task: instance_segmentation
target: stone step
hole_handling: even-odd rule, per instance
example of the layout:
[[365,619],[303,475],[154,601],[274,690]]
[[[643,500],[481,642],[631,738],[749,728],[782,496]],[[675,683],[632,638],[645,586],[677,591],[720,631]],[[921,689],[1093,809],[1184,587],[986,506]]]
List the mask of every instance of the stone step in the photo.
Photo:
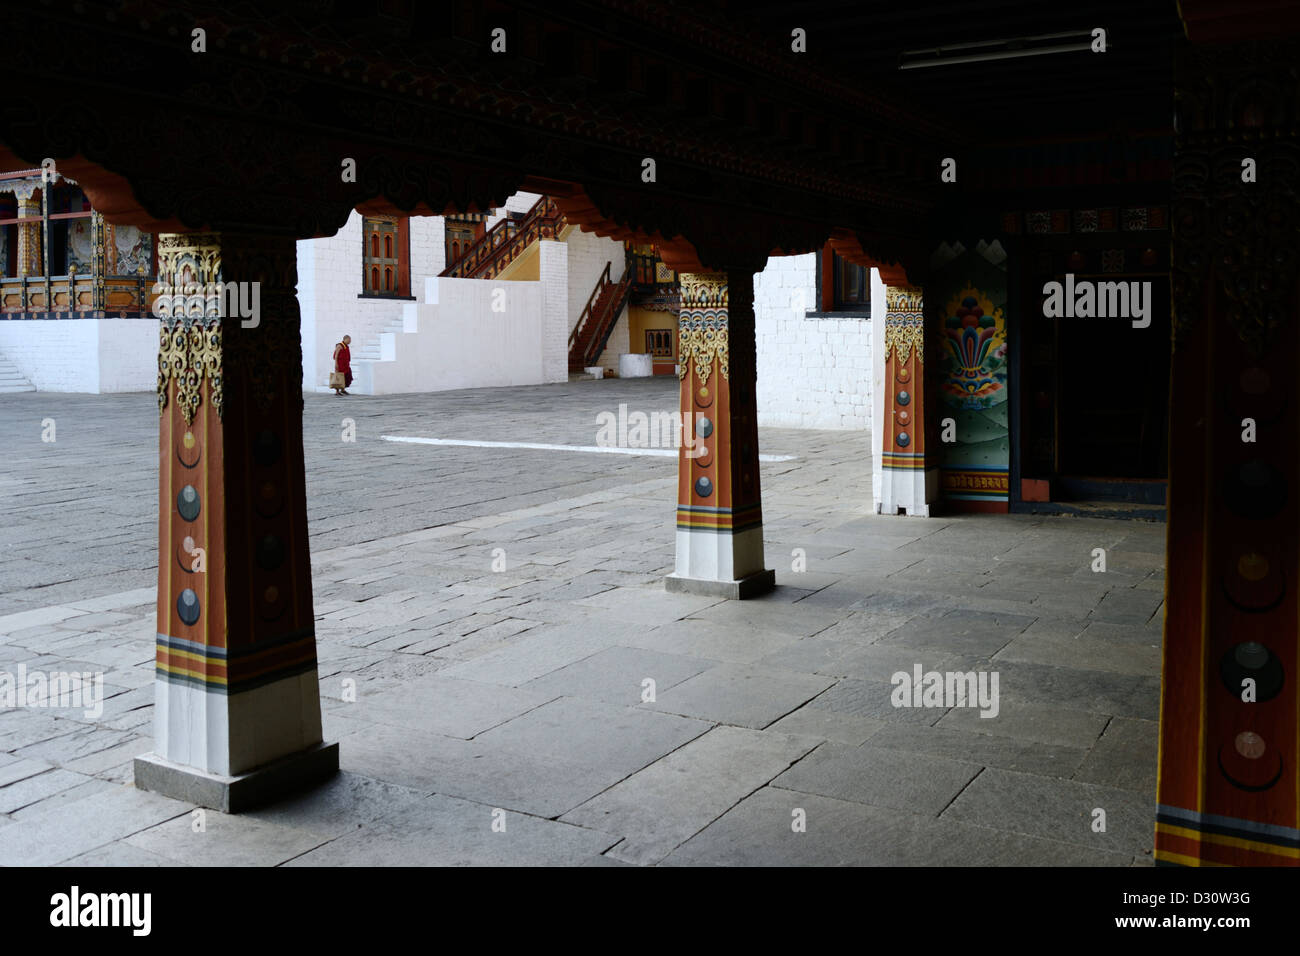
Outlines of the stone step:
[[8,360],[4,355],[0,352],[0,392],[19,392],[36,391],[35,387],[27,380],[18,367]]

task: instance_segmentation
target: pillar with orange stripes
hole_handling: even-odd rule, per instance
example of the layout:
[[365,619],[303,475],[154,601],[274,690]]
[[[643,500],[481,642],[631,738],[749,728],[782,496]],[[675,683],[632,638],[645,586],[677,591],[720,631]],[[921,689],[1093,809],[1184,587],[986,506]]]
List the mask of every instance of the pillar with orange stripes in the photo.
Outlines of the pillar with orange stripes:
[[885,287],[886,312],[884,321],[882,394],[883,417],[875,437],[880,465],[875,496],[878,513],[928,517],[929,509],[926,487],[926,470],[923,294],[921,288],[902,284],[890,284]]
[[1179,61],[1180,114],[1174,173],[1173,244],[1174,349],[1172,366],[1167,565],[1155,858],[1161,865],[1300,865],[1300,483],[1300,380],[1294,372],[1300,353],[1300,257],[1294,238],[1300,207],[1295,171],[1300,168],[1299,107],[1284,91],[1300,45],[1294,41],[1189,51]]
[[322,744],[307,527],[302,429],[301,355],[296,284],[296,250],[293,238],[207,234],[160,235],[156,313],[160,318],[159,379],[159,557],[156,658],[155,752],[136,759],[136,786],[230,812],[337,769],[337,747]]
[[745,599],[773,588],[775,572],[764,568],[763,537],[755,392],[756,362],[752,272],[681,273],[680,278],[679,358],[680,402],[684,436],[679,458],[675,572],[666,578],[667,589]]

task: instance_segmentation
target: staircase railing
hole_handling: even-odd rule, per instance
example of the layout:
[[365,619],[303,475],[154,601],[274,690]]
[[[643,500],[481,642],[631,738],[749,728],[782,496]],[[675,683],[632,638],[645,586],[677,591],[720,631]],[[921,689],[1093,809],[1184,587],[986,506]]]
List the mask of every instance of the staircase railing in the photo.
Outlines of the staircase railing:
[[597,358],[604,349],[618,316],[629,297],[634,276],[630,264],[625,264],[624,274],[616,285],[610,278],[611,265],[607,264],[569,338],[570,368],[584,368]]
[[593,288],[576,324],[569,336],[568,345],[571,350],[580,333],[590,318],[592,310],[600,294],[611,281],[611,263],[607,263],[601,276]]
[[494,278],[529,247],[534,242],[540,239],[556,239],[566,224],[565,219],[552,198],[543,195],[522,219],[516,220],[508,216],[497,223],[481,237],[466,248],[459,259],[443,270],[440,276],[464,278]]

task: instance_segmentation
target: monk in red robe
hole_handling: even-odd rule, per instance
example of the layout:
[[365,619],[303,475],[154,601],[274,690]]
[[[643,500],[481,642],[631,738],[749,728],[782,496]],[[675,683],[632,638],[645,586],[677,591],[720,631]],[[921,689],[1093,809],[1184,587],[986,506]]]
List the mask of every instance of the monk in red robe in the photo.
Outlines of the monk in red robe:
[[345,382],[342,387],[334,386],[337,395],[348,395],[346,388],[351,385],[353,377],[350,365],[350,336],[345,335],[340,343],[336,345],[333,355],[336,372],[342,373]]

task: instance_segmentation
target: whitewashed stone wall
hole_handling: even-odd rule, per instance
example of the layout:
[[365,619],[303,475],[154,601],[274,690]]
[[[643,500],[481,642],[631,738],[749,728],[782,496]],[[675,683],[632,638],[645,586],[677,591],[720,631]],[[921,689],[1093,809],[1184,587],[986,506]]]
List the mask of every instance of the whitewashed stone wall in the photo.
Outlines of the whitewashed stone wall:
[[620,355],[631,352],[630,337],[630,322],[628,308],[625,306],[618,317],[607,341],[605,349],[601,353],[595,364],[605,369],[607,374],[617,373]]
[[567,364],[568,351],[567,340],[571,327],[570,315],[572,311],[569,280],[572,261],[570,257],[573,249],[569,243],[542,239],[539,244],[539,278],[541,289],[543,337],[542,342],[543,382],[567,382],[568,369]]
[[494,210],[485,221],[485,229],[489,230],[498,222],[505,217],[507,212],[520,212],[525,213],[532,208],[541,197],[541,194],[536,194],[525,192],[518,192],[508,198],[505,205]]
[[[761,426],[868,430],[871,425],[872,364],[871,325],[869,319],[808,317],[806,313],[816,308],[816,255],[811,253],[799,256],[770,257],[764,270],[755,275],[755,308],[757,351],[757,399],[758,421]],[[872,269],[873,294],[880,279]]]
[[0,350],[38,390],[98,394],[111,392],[154,391],[156,387],[159,326],[157,318],[124,319],[0,320]]
[[607,264],[611,266],[610,271],[611,280],[616,282],[622,277],[625,257],[623,244],[616,240],[600,237],[592,233],[585,233],[576,227],[568,230],[565,243],[568,247],[568,270],[569,332],[577,321],[597,281],[602,275]]
[[[429,280],[433,287],[423,303],[405,305],[404,331],[395,333],[391,359],[372,363],[363,371],[358,369],[358,383],[377,395],[467,388],[540,384],[547,381],[543,358],[548,354],[546,335],[563,335],[558,313],[549,325],[538,319],[546,313],[541,280],[531,280],[497,283],[479,280],[440,277]],[[497,290],[504,290],[503,310],[493,308]]]

